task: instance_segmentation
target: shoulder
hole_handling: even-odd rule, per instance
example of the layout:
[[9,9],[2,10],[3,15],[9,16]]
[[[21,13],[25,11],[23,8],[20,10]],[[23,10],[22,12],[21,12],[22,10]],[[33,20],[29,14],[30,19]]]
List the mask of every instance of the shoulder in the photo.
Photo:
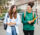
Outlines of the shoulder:
[[8,14],[9,13],[4,14],[7,16]]
[[5,19],[8,15],[8,14],[7,12],[5,15]]

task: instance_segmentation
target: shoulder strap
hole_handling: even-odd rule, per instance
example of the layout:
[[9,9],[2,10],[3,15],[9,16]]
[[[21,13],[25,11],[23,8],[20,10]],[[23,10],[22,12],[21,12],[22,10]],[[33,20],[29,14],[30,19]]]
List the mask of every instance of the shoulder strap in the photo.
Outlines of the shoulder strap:
[[33,19],[34,17],[34,11],[33,13]]
[[24,18],[26,16],[26,12],[24,12]]
[[7,16],[8,19],[9,15],[9,13]]

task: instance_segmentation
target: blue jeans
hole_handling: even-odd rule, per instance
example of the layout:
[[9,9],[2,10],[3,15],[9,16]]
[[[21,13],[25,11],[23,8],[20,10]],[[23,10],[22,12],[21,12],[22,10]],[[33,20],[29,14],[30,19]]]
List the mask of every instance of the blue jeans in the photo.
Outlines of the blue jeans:
[[17,35],[15,26],[11,27],[12,31],[12,35]]

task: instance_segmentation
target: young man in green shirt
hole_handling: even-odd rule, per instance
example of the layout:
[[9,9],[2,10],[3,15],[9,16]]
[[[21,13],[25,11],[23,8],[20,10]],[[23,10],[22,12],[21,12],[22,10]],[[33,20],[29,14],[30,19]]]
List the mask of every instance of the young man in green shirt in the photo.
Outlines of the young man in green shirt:
[[35,13],[33,16],[32,8],[34,5],[34,3],[33,2],[29,2],[28,5],[26,13],[26,16],[23,12],[22,16],[22,20],[23,26],[24,35],[34,35],[34,25],[36,21],[37,20],[32,20],[37,17],[36,16]]

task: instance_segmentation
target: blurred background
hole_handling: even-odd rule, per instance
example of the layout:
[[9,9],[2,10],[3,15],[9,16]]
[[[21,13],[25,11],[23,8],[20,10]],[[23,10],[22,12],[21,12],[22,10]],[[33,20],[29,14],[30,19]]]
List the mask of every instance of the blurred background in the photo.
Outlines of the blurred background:
[[[36,24],[34,25],[35,27],[35,31],[34,35],[40,35],[40,0],[4,0],[0,0],[0,35],[6,35],[6,32],[3,28],[3,22],[5,14],[8,12],[12,4],[13,6],[14,4],[17,5],[17,11],[20,15],[21,17],[23,11],[24,12],[27,8],[27,3],[31,1],[32,2],[33,1],[35,4],[33,8],[33,12],[37,13],[36,14],[37,17],[38,15],[37,21],[36,19]],[[19,24],[20,32],[21,30],[20,35],[23,35],[22,27],[23,25],[21,23],[21,27]]]

